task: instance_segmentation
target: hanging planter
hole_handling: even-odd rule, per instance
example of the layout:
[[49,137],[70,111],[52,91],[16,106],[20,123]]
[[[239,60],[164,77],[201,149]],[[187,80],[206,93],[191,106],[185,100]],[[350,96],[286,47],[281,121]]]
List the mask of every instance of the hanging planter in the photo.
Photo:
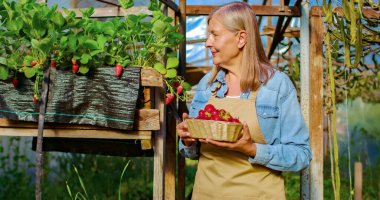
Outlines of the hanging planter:
[[[114,68],[97,68],[85,76],[77,75],[67,71],[50,69],[50,80],[48,98],[45,119],[46,122],[78,124],[94,125],[125,130],[132,130],[134,125],[134,119],[137,99],[139,95],[140,83],[140,68],[132,67],[124,70],[123,74],[118,78],[114,78]],[[33,92],[34,83],[28,79],[22,79],[21,84],[16,89],[13,85],[0,82],[0,87],[3,91],[0,95],[0,117],[8,118],[14,120],[30,121],[37,122],[39,113],[39,106],[29,99]]]
[[[165,15],[161,10],[161,3],[156,0],[152,0],[149,6],[152,16],[144,14],[131,14],[121,18],[115,18],[109,21],[97,21],[90,17],[94,14],[94,8],[81,9],[81,18],[77,18],[76,13],[63,8],[64,15],[57,10],[57,4],[51,7],[31,1],[14,2],[6,0],[0,4],[0,89],[4,92],[0,95],[1,107],[0,117],[28,121],[37,121],[38,109],[41,94],[40,90],[44,72],[49,66],[52,70],[46,117],[46,122],[71,123],[88,124],[130,130],[133,126],[133,116],[138,95],[140,70],[150,68],[155,70],[161,74],[167,89],[165,93],[167,105],[175,97],[181,100],[186,100],[191,86],[181,77],[177,75],[178,61],[175,48],[185,38],[177,32],[178,26],[172,26],[173,19]],[[121,0],[120,4],[125,10],[133,6],[133,1]],[[140,66],[135,68],[130,66]]]

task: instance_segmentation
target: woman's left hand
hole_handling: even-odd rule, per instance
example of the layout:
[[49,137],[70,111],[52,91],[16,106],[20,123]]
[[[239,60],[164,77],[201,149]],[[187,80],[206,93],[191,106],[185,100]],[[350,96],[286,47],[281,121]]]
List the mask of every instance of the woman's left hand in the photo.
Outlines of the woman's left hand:
[[249,156],[254,157],[256,154],[256,146],[253,142],[251,138],[248,126],[245,122],[243,128],[243,133],[241,137],[235,142],[228,142],[218,141],[210,139],[199,139],[200,142],[209,144],[214,145],[218,147],[226,148],[227,149],[241,152]]

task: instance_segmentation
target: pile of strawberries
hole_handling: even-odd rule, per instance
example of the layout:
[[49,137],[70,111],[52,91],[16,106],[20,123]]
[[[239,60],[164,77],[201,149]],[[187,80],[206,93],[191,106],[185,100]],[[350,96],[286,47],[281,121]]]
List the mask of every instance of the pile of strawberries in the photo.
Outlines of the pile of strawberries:
[[241,123],[239,120],[239,119],[232,117],[229,112],[228,112],[223,109],[217,109],[211,104],[207,104],[204,109],[199,110],[198,114],[198,118],[197,116],[196,119],[207,120],[223,121],[237,123]]

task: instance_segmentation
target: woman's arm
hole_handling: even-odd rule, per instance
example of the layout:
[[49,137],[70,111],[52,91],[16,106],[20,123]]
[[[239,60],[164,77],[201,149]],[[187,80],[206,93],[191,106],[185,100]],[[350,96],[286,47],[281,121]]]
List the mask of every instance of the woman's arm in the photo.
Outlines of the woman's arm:
[[280,129],[279,135],[274,135],[275,138],[271,141],[279,140],[280,141],[272,144],[256,144],[256,155],[249,158],[250,163],[260,164],[272,169],[280,171],[298,171],[307,167],[312,157],[309,141],[309,133],[302,115],[300,107],[297,98],[296,91],[293,86],[291,86],[290,93],[280,105],[279,123]]

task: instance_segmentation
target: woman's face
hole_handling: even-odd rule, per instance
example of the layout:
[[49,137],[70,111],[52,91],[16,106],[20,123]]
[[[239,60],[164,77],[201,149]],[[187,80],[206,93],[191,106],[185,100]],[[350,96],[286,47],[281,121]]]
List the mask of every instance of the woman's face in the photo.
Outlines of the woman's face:
[[213,64],[221,67],[226,68],[232,67],[240,64],[241,55],[241,51],[238,47],[239,39],[238,32],[234,32],[227,30],[221,22],[220,16],[215,16],[209,21],[208,28],[208,36],[206,42],[206,47],[210,49],[213,56]]

